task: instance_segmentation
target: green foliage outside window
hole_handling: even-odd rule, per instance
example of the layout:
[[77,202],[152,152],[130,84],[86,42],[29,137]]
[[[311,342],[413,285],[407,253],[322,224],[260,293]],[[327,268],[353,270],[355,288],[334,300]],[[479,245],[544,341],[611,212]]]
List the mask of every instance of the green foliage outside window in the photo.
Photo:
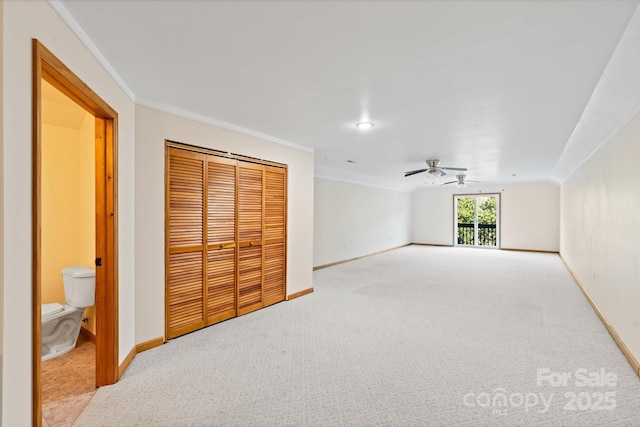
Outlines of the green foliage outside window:
[[[477,197],[463,197],[457,198],[457,241],[459,245],[497,246],[497,234],[496,226],[497,222],[496,209],[497,197],[489,197],[479,196]],[[478,223],[476,227],[475,223],[475,209],[477,205],[477,215]]]
[[[496,197],[478,197],[478,224],[496,224]],[[474,198],[458,198],[458,204],[457,208],[458,218],[458,223],[470,224],[474,224]]]
[[474,222],[474,198],[457,198],[457,207],[458,223],[473,224]]

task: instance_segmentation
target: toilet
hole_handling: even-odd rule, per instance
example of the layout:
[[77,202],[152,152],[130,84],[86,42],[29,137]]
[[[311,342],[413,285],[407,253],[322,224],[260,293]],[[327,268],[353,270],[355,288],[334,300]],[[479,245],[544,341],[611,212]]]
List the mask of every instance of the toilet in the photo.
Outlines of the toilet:
[[83,317],[85,308],[94,305],[95,295],[95,269],[78,266],[73,266],[62,270],[66,304],[53,303],[42,305],[42,362],[66,354],[75,348]]

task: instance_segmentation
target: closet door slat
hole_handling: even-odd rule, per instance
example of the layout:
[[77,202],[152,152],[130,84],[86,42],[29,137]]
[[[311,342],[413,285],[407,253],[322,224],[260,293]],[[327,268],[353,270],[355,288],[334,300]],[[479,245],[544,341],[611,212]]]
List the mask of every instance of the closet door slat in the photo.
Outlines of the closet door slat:
[[208,297],[207,305],[208,309],[208,324],[216,323],[236,316],[236,248],[228,248],[230,249],[210,250],[208,253],[208,261],[207,265],[208,271],[207,277]]
[[203,210],[204,206],[203,193],[203,158],[184,157],[172,150],[169,183],[169,246],[173,248],[183,246],[203,246]]
[[264,252],[264,305],[270,305],[284,300],[286,291],[285,283],[286,271],[286,252],[285,248],[286,232],[286,178],[285,169],[272,167],[265,167],[265,194],[264,201],[265,205]]
[[208,325],[237,316],[236,300],[236,195],[237,191],[236,184],[237,161],[208,155],[207,162],[207,235],[208,245],[207,280],[207,309]]
[[264,278],[264,305],[266,306],[285,300],[285,247],[284,243],[274,243],[276,244],[265,245]]
[[240,248],[239,253],[238,282],[238,315],[246,314],[262,307],[262,246],[248,246]]
[[222,244],[229,242],[235,242],[236,206],[236,161],[209,156],[207,163],[208,165],[208,173],[207,177],[208,181],[207,191],[208,215],[207,219],[208,235],[208,245]]
[[201,252],[192,252],[174,254],[170,256],[169,290],[168,294],[169,304],[169,330],[176,333],[176,336],[204,326],[203,309],[203,262]]
[[167,242],[167,258],[166,315],[168,339],[200,328],[205,325],[205,310],[204,269],[205,263],[204,228],[205,220],[204,215],[205,205],[204,194],[205,182],[205,155],[169,148],[166,215],[168,219]]
[[239,162],[238,167],[238,243],[239,247],[238,270],[238,316],[253,311],[262,307],[263,257],[263,178],[264,166]]
[[263,167],[258,165],[244,164],[240,163],[238,170],[239,177],[238,186],[238,223],[239,233],[238,240],[240,243],[245,242],[262,242],[263,216]]
[[273,242],[283,242],[285,237],[285,227],[286,205],[285,195],[286,189],[285,174],[285,170],[281,168],[267,167],[265,171],[265,222],[264,237],[266,245]]

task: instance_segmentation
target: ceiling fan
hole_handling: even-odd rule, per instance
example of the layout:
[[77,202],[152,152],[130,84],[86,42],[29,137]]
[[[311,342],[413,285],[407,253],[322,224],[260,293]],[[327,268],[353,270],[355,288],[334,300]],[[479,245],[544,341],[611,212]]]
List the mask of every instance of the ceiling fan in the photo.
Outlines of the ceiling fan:
[[451,181],[441,184],[441,186],[443,186],[455,183],[457,188],[461,188],[466,186],[466,183],[470,183],[471,182],[476,183],[480,183],[484,182],[482,181],[467,180],[465,174],[456,174],[456,179],[455,181]]
[[438,177],[443,176],[447,174],[444,170],[466,171],[466,168],[459,168],[439,166],[439,160],[425,160],[429,168],[405,172],[405,177],[424,172],[427,172],[427,175],[434,177]]

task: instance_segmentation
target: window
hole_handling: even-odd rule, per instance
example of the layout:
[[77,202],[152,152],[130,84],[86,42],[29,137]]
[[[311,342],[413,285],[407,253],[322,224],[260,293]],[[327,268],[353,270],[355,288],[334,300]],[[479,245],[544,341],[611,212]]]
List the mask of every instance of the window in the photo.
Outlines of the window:
[[489,247],[499,248],[499,194],[483,194],[481,195],[460,195],[454,196],[454,231],[455,235],[454,246],[460,246]]

